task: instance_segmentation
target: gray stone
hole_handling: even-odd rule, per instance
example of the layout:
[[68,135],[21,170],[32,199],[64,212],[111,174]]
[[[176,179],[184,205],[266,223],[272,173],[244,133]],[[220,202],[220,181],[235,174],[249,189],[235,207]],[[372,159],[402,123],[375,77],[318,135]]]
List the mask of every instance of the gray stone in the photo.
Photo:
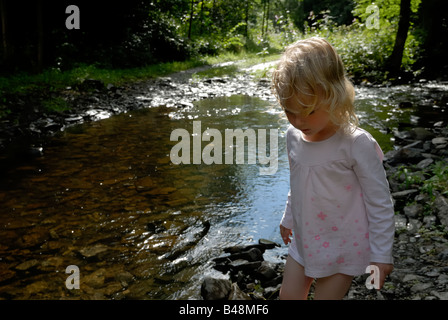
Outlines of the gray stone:
[[39,261],[35,259],[34,259],[23,262],[14,268],[21,271],[24,271],[36,266],[37,265],[39,264]]
[[411,287],[411,292],[415,293],[419,293],[424,291],[432,287],[433,285],[430,283],[417,283]]
[[93,257],[99,254],[108,250],[109,249],[106,245],[100,244],[96,244],[96,245],[89,247],[85,247],[79,250],[79,251],[84,257],[89,258]]
[[232,283],[230,292],[228,298],[228,300],[251,300],[251,297],[246,293],[241,290],[237,284],[238,283]]
[[427,228],[429,228],[435,225],[437,219],[436,216],[432,215],[428,215],[430,216],[425,216],[423,219],[424,226]]
[[411,205],[405,206],[403,210],[405,215],[408,217],[413,218],[415,218],[422,214],[423,210],[423,206],[419,204],[413,204]]
[[427,158],[419,162],[416,166],[421,169],[424,169],[430,166],[434,161],[432,158]]
[[398,230],[406,229],[407,225],[407,218],[402,215],[396,215],[394,216],[395,222],[395,228],[398,232]]
[[431,139],[434,137],[434,133],[424,128],[420,127],[412,128],[410,132],[412,137],[417,140],[426,140]]
[[251,248],[250,250],[238,253],[233,254],[230,256],[229,257],[230,260],[234,260],[243,259],[251,262],[258,261],[262,261],[263,259],[263,254],[260,249],[256,248]]
[[232,284],[230,280],[222,279],[217,279],[208,277],[204,279],[204,280],[201,286],[201,294],[204,300],[222,300],[227,299],[230,293],[231,288]]
[[409,219],[409,221],[407,225],[407,231],[410,233],[417,233],[422,224],[422,222],[417,219]]
[[406,164],[414,164],[419,162],[424,159],[424,158],[422,154],[424,150],[422,149],[410,147],[404,147],[397,150],[393,150],[386,153],[385,156],[385,161],[389,163],[390,164],[397,164],[401,163]]
[[416,189],[410,189],[408,190],[400,191],[392,193],[392,197],[398,199],[402,199],[407,198],[418,193],[418,190]]
[[444,196],[440,195],[438,195],[435,200],[434,202],[435,210],[436,213],[438,218],[443,225],[448,226],[448,201]]
[[435,296],[441,300],[448,300],[448,291],[442,292],[435,291],[431,291],[431,294]]
[[105,281],[106,276],[105,278],[106,271],[104,268],[100,268],[92,273],[85,276],[81,275],[82,283],[84,283],[93,288],[99,288],[103,286]]
[[257,276],[262,280],[270,280],[274,279],[277,275],[277,273],[274,269],[272,265],[268,262],[267,261],[263,261],[261,265],[256,271]]
[[443,145],[448,143],[448,138],[444,137],[437,137],[432,139],[432,143],[437,146],[438,145]]

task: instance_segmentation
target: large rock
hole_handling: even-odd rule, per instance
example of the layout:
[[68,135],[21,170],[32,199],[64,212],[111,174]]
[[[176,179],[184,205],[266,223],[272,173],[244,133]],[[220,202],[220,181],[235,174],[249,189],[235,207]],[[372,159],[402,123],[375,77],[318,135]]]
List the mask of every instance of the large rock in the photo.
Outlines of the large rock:
[[424,209],[422,205],[420,204],[411,204],[406,206],[405,206],[403,210],[405,215],[410,218],[415,218],[419,216],[423,213]]
[[444,196],[440,195],[438,195],[435,200],[434,202],[435,210],[436,213],[438,218],[443,225],[448,226],[448,201]]
[[78,251],[82,254],[81,255],[87,258],[91,258],[96,256],[102,253],[107,251],[109,248],[108,246],[101,244],[96,244],[93,246],[88,246],[81,249]]
[[237,283],[232,283],[231,288],[230,294],[229,295],[228,300],[251,300],[251,297],[246,293],[242,291],[239,287]]
[[415,127],[410,130],[410,133],[413,139],[425,141],[426,140],[431,139],[434,137],[434,133],[431,131],[421,127]]
[[201,286],[201,295],[204,300],[223,300],[228,298],[231,289],[232,283],[230,280],[207,277],[204,280]]
[[250,262],[261,261],[263,260],[263,253],[257,248],[251,248],[250,250],[239,253],[232,254],[229,258],[231,260],[237,260],[241,259],[246,260]]
[[423,149],[417,148],[411,146],[407,146],[396,150],[389,151],[385,155],[385,161],[391,165],[404,164],[415,164],[425,159],[423,155],[424,151]]

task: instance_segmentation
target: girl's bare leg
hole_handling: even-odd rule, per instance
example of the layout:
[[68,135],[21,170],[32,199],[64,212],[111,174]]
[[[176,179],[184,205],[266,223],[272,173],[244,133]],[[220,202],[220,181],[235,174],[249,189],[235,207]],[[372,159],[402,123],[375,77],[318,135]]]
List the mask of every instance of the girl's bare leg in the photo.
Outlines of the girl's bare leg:
[[280,291],[280,300],[306,300],[308,295],[309,290],[313,280],[313,278],[308,277],[305,275],[303,266],[301,265],[288,255],[287,259],[284,272],[282,285]]
[[314,300],[339,300],[343,299],[349,289],[352,282],[353,276],[338,273],[328,277],[322,278],[317,279],[315,285],[314,296]]

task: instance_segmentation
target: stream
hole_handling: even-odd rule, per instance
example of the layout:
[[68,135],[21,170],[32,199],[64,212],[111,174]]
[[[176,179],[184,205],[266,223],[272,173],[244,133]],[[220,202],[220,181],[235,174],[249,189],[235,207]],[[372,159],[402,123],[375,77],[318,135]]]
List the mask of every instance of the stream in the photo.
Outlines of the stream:
[[[289,186],[289,170],[285,147],[285,133],[288,127],[287,119],[274,100],[237,94],[194,101],[192,106],[175,107],[161,106],[126,112],[100,120],[71,126],[55,136],[47,144],[41,157],[11,161],[3,168],[0,185],[0,299],[200,299],[201,280],[207,275],[220,276],[213,268],[212,259],[221,255],[224,248],[242,244],[256,243],[261,237],[281,244],[278,227],[284,208]],[[448,84],[425,82],[388,88],[356,87],[357,103],[361,126],[371,132],[385,152],[394,148],[394,134],[416,126],[447,125]],[[181,141],[169,139],[176,128],[189,133],[190,163],[173,164],[173,148]],[[228,129],[254,132],[257,143],[231,146],[225,144]],[[266,167],[257,156],[255,163],[249,163],[249,154],[259,154],[260,149],[276,158],[276,171],[272,174],[260,174],[260,167]],[[69,289],[66,284],[68,266],[78,266],[80,289]],[[265,253],[265,260],[281,261],[288,249],[284,245]],[[245,156],[243,163],[226,162],[228,152],[236,152],[241,146]],[[205,163],[203,154],[211,156],[216,157],[221,151],[222,163]],[[201,163],[194,163],[194,147],[202,151]],[[270,132],[278,136],[277,146],[272,146]],[[200,135],[195,130],[194,123],[200,124]],[[266,144],[259,144],[261,136],[266,137]]]

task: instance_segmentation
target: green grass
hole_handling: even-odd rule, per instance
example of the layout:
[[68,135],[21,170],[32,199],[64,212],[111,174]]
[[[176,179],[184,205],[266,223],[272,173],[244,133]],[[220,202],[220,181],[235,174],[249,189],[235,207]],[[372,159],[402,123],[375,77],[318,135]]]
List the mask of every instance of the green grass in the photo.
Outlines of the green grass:
[[86,79],[92,79],[102,81],[105,85],[110,84],[119,86],[138,81],[142,81],[159,77],[201,66],[218,64],[231,61],[236,62],[232,65],[212,67],[204,71],[196,73],[192,77],[201,78],[236,75],[241,69],[257,64],[278,59],[280,55],[267,52],[262,54],[242,52],[238,53],[225,52],[217,56],[206,56],[181,62],[170,62],[151,65],[138,68],[124,69],[105,69],[90,65],[81,65],[76,68],[65,71],[54,69],[49,69],[39,74],[20,73],[9,77],[0,77],[0,119],[8,116],[12,112],[7,105],[8,95],[22,95],[35,94],[42,97],[41,102],[41,109],[46,112],[63,112],[69,109],[67,102],[57,95],[69,87],[74,89]]
[[[235,62],[230,65],[220,66],[214,67],[207,70],[201,71],[193,75],[193,78],[199,79],[204,78],[228,76],[234,75],[242,71],[243,69],[248,68],[254,65],[277,60],[280,58],[280,54],[276,53],[269,53],[265,54],[255,53],[241,53],[237,54],[231,53],[227,53],[219,56],[213,57],[209,57],[205,60],[207,60],[208,64],[213,65],[219,64],[225,62]],[[254,71],[253,74],[256,78],[261,78],[267,76],[267,70],[263,70]]]
[[61,112],[69,110],[66,100],[63,99],[58,97],[54,97],[56,98],[52,98],[42,101],[43,110],[47,112]]
[[166,75],[170,73],[188,69],[204,64],[204,61],[196,60],[191,60],[183,62],[174,62],[157,64],[139,68],[127,69],[106,69],[98,68],[93,65],[83,65],[68,71],[61,71],[54,69],[47,70],[40,74],[35,75],[25,74],[20,74],[9,77],[0,77],[0,93],[25,93],[29,91],[44,88],[50,91],[55,91],[81,83],[86,79],[91,79],[100,80],[106,84],[120,85],[125,83],[144,79],[148,79]]
[[[152,65],[139,68],[125,69],[106,69],[98,68],[93,65],[82,65],[76,68],[65,71],[60,71],[56,69],[49,69],[40,74],[32,75],[24,73],[19,74],[8,77],[0,77],[0,94],[11,93],[9,94],[26,93],[33,90],[39,90],[44,89],[52,92],[75,86],[81,83],[86,79],[92,79],[99,80],[106,84],[112,84],[118,86],[126,83],[165,76],[172,73],[186,70],[203,65],[212,65],[224,62],[233,61],[240,61],[237,68],[243,68],[255,64],[260,63],[278,58],[278,55],[265,55],[249,54],[244,52],[239,54],[231,53],[224,53],[218,56],[206,56],[199,59],[193,59],[181,62],[171,62]],[[238,71],[235,67],[220,67],[216,68],[211,68],[210,74],[230,75]],[[208,72],[204,72],[201,76],[206,76]]]

